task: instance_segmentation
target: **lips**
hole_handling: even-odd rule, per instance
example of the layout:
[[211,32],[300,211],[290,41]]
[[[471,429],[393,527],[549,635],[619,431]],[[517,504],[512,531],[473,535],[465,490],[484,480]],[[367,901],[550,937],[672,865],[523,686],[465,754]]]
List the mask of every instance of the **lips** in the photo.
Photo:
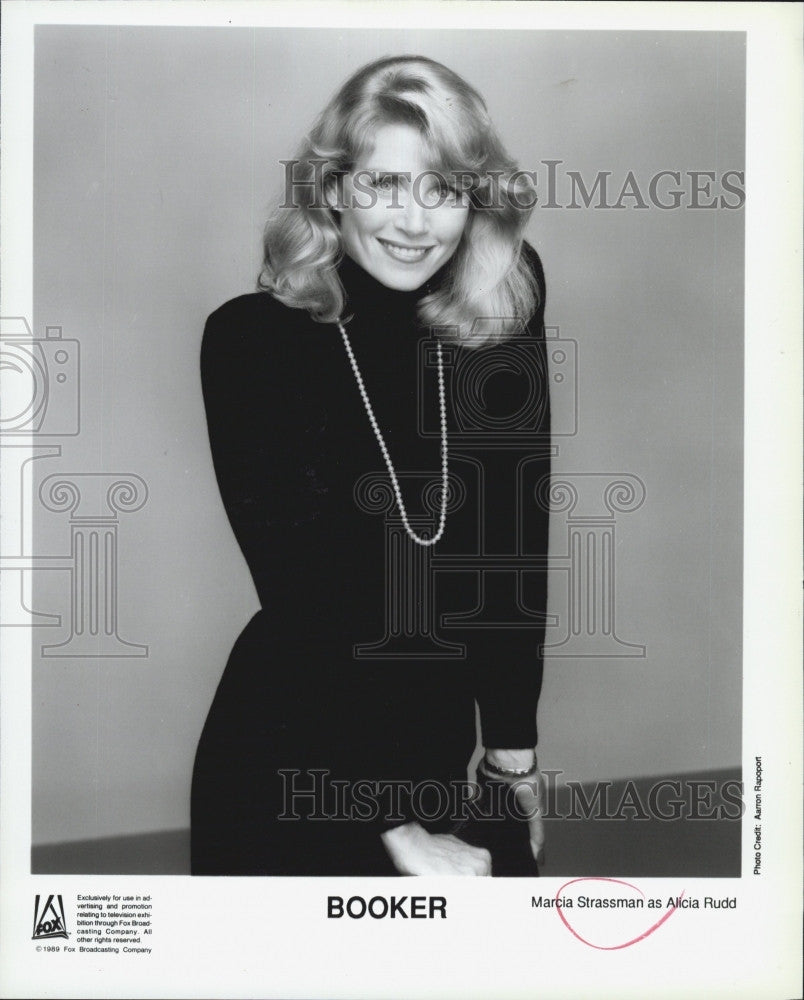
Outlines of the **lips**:
[[404,263],[413,264],[421,262],[429,253],[433,249],[433,245],[427,246],[412,246],[398,243],[381,238],[377,238],[380,244],[389,256],[393,259]]

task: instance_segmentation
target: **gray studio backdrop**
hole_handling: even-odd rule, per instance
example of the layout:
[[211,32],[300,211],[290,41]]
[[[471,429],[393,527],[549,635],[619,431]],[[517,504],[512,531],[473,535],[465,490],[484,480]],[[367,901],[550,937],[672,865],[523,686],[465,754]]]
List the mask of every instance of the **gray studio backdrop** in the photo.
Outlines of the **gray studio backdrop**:
[[[743,211],[726,207],[696,208],[725,193],[720,178],[744,165],[744,40],[741,34],[40,27],[36,35],[34,317],[35,336],[45,338],[47,328],[60,328],[71,364],[80,364],[80,425],[75,422],[74,401],[61,399],[66,423],[41,428],[34,464],[35,554],[51,561],[34,573],[33,844],[186,828],[189,822],[189,783],[198,734],[235,637],[259,605],[215,487],[197,367],[204,318],[223,301],[253,289],[260,262],[260,233],[271,198],[282,188],[279,160],[292,155],[307,125],[347,73],[380,55],[417,52],[447,63],[484,93],[503,137],[524,168],[536,171],[542,205],[534,213],[528,236],[543,256],[548,282],[547,321],[565,343],[554,351],[554,410],[560,436],[554,472],[573,485],[578,501],[552,516],[550,610],[555,617],[540,709],[541,764],[579,780],[683,774],[739,766],[741,742]],[[610,201],[616,201],[630,170],[646,207],[627,197],[622,208],[571,207],[571,173],[574,170],[589,186],[607,170]],[[572,569],[568,538],[608,537],[616,561],[605,580],[586,564]],[[662,170],[680,171],[684,193],[678,209],[661,209],[649,199],[649,180]],[[590,607],[575,608],[571,626],[571,578],[588,593],[604,586],[615,626],[592,620]],[[713,171],[711,193],[692,194],[688,171]],[[556,207],[549,207],[547,160],[554,163]],[[48,358],[55,363],[58,330],[51,329]]]

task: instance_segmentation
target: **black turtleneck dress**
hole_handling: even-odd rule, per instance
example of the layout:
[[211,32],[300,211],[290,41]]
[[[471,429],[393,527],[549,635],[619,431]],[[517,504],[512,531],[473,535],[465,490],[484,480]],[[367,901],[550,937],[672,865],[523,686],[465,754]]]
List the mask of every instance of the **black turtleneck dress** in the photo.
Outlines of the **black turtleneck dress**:
[[[223,504],[254,580],[261,607],[234,643],[200,738],[192,780],[192,870],[194,874],[335,875],[396,874],[379,836],[394,824],[415,819],[433,831],[477,837],[455,821],[454,806],[427,782],[454,789],[465,777],[476,742],[475,701],[479,706],[483,745],[497,749],[535,746],[547,575],[538,562],[547,553],[547,513],[534,499],[538,481],[549,472],[549,400],[543,327],[544,281],[538,255],[526,244],[523,250],[541,289],[540,309],[521,334],[505,344],[476,349],[443,344],[447,403],[451,502],[442,539],[429,550],[414,544],[402,528],[387,472],[337,326],[314,322],[305,311],[286,307],[265,292],[245,295],[224,304],[207,321],[201,349],[202,385],[213,461]],[[384,287],[348,257],[339,270],[347,294],[346,327],[414,529],[432,533],[438,523],[441,469],[436,352],[430,332],[417,325],[416,306],[424,291],[402,292]],[[493,873],[535,874],[523,823],[513,833],[522,858],[505,869],[493,853]],[[302,794],[317,787],[318,799]]]

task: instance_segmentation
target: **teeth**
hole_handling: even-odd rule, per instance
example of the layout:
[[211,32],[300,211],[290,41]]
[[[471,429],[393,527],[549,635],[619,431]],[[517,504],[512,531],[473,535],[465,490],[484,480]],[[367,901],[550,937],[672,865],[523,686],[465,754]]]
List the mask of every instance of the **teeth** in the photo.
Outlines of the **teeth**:
[[381,239],[380,241],[386,251],[396,258],[408,262],[413,262],[420,261],[428,252],[430,248],[410,248],[390,243]]

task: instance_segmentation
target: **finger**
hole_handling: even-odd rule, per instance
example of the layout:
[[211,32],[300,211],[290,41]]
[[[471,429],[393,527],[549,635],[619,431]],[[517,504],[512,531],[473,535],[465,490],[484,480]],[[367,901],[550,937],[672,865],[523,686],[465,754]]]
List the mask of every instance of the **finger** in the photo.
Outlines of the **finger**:
[[476,858],[474,862],[474,874],[483,877],[491,875],[491,856],[487,853],[487,858]]
[[473,877],[483,876],[489,874],[490,866],[477,857],[463,856],[463,857],[451,859],[451,864],[452,872],[459,875]]
[[487,876],[491,875],[492,863],[491,853],[486,849],[481,849],[481,875]]
[[531,848],[534,858],[538,862],[544,862],[545,829],[541,816],[535,816],[529,822],[529,832]]
[[473,875],[484,876],[490,875],[491,871],[491,855],[488,849],[473,847],[466,853],[465,857]]
[[441,842],[447,850],[456,873],[465,875],[480,876],[491,875],[491,855],[487,849],[472,845],[451,834],[441,835]]

